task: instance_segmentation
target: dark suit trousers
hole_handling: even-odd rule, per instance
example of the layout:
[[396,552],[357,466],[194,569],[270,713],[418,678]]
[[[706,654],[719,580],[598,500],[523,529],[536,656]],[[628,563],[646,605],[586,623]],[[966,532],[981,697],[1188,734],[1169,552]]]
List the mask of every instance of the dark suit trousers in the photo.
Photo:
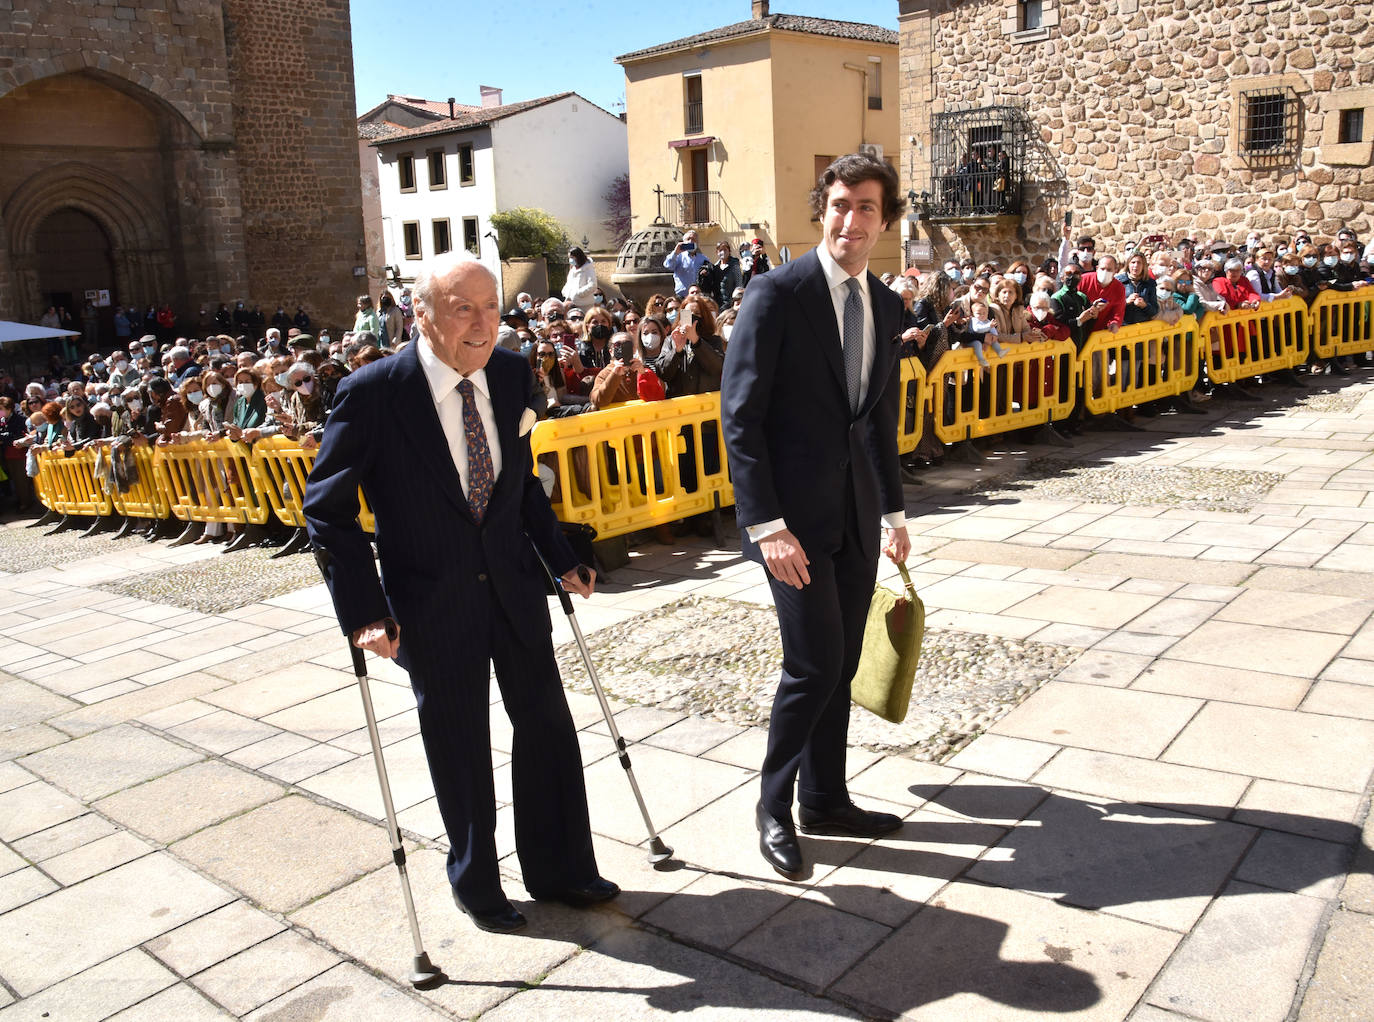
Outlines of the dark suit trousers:
[[779,619],[783,652],[782,674],[771,712],[767,750],[762,769],[762,802],[767,810],[779,819],[790,819],[794,792],[799,803],[815,809],[841,808],[847,801],[846,762],[851,682],[859,660],[865,623],[876,577],[876,563],[862,555],[850,501],[842,546],[832,553],[808,550],[810,583],[799,591],[768,575]]
[[495,845],[496,815],[490,746],[490,667],[494,665],[504,705],[513,727],[512,774],[517,851],[527,891],[551,892],[586,883],[597,877],[579,747],[555,663],[550,635],[531,645],[519,641],[492,593],[485,605],[484,619],[454,622],[453,660],[437,677],[418,669],[410,674],[418,702],[421,731],[438,803],[450,846],[446,873],[465,906],[482,913],[504,906]]

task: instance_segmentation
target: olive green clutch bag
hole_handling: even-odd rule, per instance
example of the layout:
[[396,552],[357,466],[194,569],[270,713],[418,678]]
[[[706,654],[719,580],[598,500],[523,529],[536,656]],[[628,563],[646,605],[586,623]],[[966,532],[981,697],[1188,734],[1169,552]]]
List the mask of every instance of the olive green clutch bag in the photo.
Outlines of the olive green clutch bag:
[[851,684],[851,697],[854,702],[888,721],[899,723],[906,717],[924,633],[925,610],[904,565],[898,565],[907,592],[898,595],[881,584],[876,586],[867,617],[860,661]]

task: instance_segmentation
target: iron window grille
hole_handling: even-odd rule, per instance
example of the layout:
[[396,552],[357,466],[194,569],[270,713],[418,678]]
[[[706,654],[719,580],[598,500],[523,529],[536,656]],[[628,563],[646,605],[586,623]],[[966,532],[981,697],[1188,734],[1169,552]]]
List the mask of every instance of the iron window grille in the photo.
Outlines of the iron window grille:
[[937,218],[970,218],[1020,214],[1031,124],[1024,111],[1018,106],[993,106],[936,114],[932,118],[932,171],[930,213]]
[[1240,152],[1249,162],[1259,165],[1280,165],[1295,161],[1299,151],[1299,138],[1298,121],[1301,103],[1293,89],[1285,87],[1244,91],[1240,92]]

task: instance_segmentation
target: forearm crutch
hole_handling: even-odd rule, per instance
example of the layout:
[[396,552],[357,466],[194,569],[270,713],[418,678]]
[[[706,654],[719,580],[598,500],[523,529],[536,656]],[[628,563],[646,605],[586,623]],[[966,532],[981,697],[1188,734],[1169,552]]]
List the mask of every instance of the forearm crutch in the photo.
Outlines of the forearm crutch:
[[[664,842],[655,829],[631,765],[626,742],[620,733],[574,611],[571,597],[539,551],[530,543],[548,577],[554,592],[558,597],[570,626],[617,752],[619,761],[624,770],[649,835],[649,848],[648,861],[656,867],[671,861],[673,849]],[[585,583],[591,582],[592,575],[584,565],[578,565],[579,578]]]
[[[406,865],[406,857],[395,812],[367,675],[364,651],[346,637],[363,705],[368,733],[382,797],[393,860],[398,870],[414,948],[414,954],[409,981],[416,989],[440,984],[446,979],[444,973],[432,964],[423,945]],[[327,582],[329,554],[317,548],[315,552],[316,559]],[[388,638],[394,641],[398,634],[395,624],[388,620],[386,626]]]

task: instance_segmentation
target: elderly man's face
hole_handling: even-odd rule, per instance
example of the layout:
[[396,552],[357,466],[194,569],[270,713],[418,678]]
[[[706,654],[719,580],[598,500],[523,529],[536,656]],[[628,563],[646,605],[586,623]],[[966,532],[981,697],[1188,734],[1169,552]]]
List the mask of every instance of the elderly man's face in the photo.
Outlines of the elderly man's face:
[[478,263],[460,263],[434,281],[430,303],[420,306],[417,313],[421,331],[440,360],[465,377],[486,366],[496,341],[501,309],[495,283],[490,274]]

